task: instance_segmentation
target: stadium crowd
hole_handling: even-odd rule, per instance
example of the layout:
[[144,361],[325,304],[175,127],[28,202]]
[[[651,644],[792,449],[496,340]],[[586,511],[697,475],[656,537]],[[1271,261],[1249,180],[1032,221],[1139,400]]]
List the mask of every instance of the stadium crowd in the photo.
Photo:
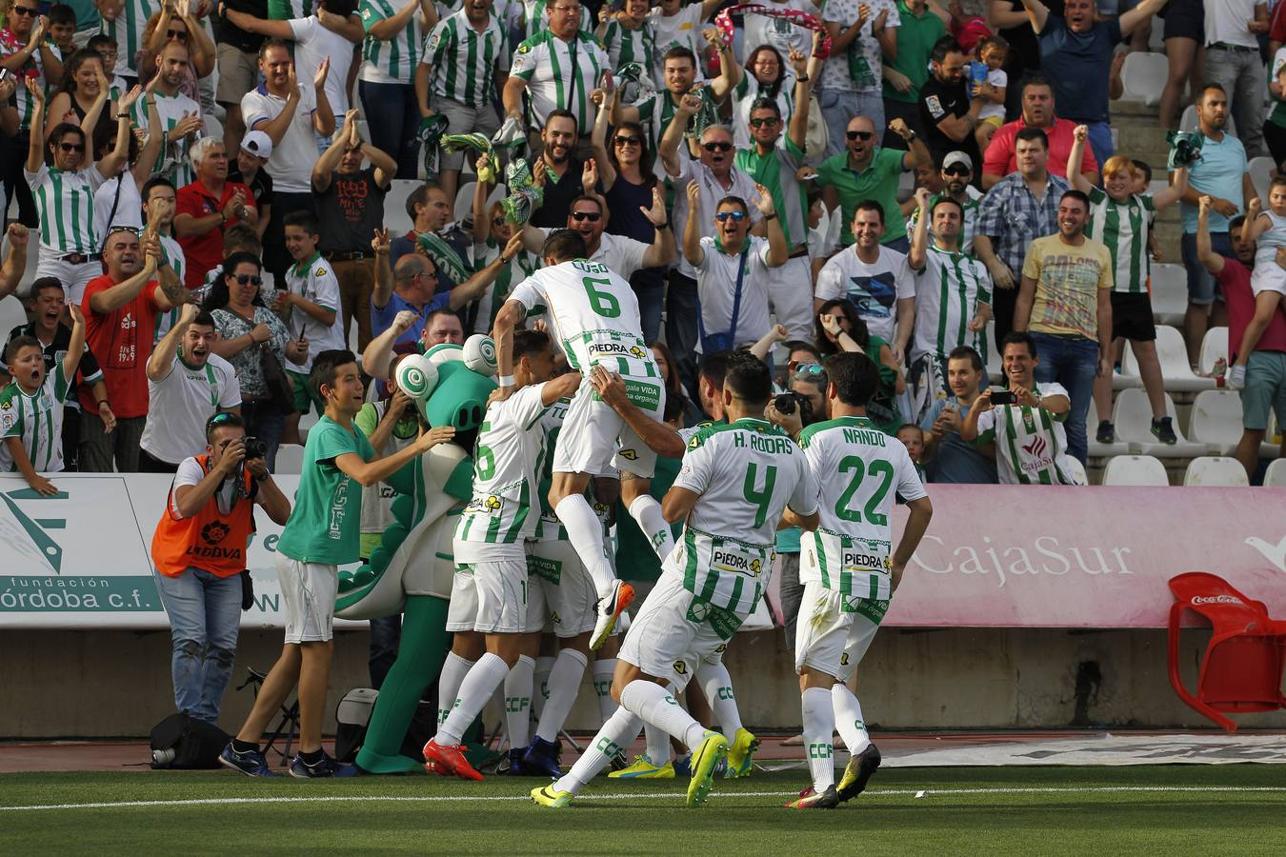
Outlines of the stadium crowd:
[[[0,0],[0,162],[9,221],[0,297],[16,291],[37,241],[35,278],[22,294],[30,320],[10,333],[4,355],[10,383],[0,393],[0,469],[21,472],[33,489],[49,494],[60,471],[176,472],[185,496],[209,500],[232,471],[227,444],[268,484],[282,444],[302,444],[301,416],[336,405],[309,379],[319,358],[352,347],[362,358],[353,422],[386,461],[422,448],[409,398],[391,382],[398,357],[501,328],[509,295],[544,265],[547,238],[569,229],[582,239],[589,260],[630,281],[647,344],[666,385],[664,420],[677,429],[724,418],[724,375],[745,349],[772,368],[776,391],[793,393],[803,427],[826,420],[830,360],[861,353],[879,370],[864,415],[903,444],[925,482],[1085,485],[1089,442],[1113,443],[1112,382],[1129,340],[1152,412],[1151,432],[1162,446],[1177,441],[1158,358],[1149,271],[1162,256],[1183,258],[1189,289],[1183,335],[1194,368],[1209,325],[1230,324],[1227,387],[1242,390],[1245,435],[1236,455],[1253,477],[1270,414],[1286,419],[1286,177],[1261,200],[1248,173],[1250,157],[1286,158],[1286,8],[1243,0],[988,0],[767,0],[744,10],[718,0],[600,3],[571,0],[346,0],[294,1]],[[1196,128],[1174,144],[1170,164],[1148,164],[1115,147],[1110,117],[1127,53],[1148,51],[1151,27],[1161,27],[1170,76],[1160,99],[1161,125],[1177,129],[1184,106],[1194,105]],[[616,513],[619,578],[655,581],[660,567],[624,500]],[[802,596],[798,528],[777,534],[789,639]],[[179,660],[193,656],[176,636],[176,693],[213,720],[227,675],[179,680]],[[397,649],[397,618],[373,622],[372,673],[377,686]],[[1172,204],[1181,206],[1181,246],[1161,248],[1151,221]],[[390,519],[379,498],[362,506],[363,557]],[[660,499],[679,471],[679,459],[661,456],[650,492]],[[401,213],[385,210],[395,182],[417,182]],[[236,438],[213,431],[220,412],[237,413]],[[229,670],[227,634],[210,627],[206,633]],[[279,518],[284,500],[273,489],[258,501]],[[1005,383],[993,389],[986,367],[994,350]],[[388,473],[372,463],[361,485]]]

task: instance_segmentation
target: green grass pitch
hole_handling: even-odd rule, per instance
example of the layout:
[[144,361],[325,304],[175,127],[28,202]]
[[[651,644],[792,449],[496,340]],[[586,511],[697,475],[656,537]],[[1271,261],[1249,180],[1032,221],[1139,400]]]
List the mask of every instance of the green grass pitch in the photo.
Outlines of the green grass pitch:
[[1280,765],[1089,768],[954,768],[886,769],[875,776],[867,793],[834,811],[790,812],[781,806],[805,781],[804,771],[756,775],[740,781],[718,781],[709,804],[695,811],[683,807],[684,780],[642,782],[596,781],[572,807],[555,811],[537,807],[524,797],[538,779],[492,777],[479,784],[425,777],[369,778],[329,781],[253,780],[228,772],[151,772],[18,774],[0,776],[0,854],[174,855],[235,854],[632,855],[700,854],[732,857],[901,854],[1063,854],[1092,855],[1281,854],[1286,844],[1286,778]]

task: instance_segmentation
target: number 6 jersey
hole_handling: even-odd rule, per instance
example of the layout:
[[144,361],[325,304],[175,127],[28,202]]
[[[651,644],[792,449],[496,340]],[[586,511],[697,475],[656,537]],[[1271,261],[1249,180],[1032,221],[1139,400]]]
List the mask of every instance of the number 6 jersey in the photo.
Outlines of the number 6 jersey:
[[811,425],[801,433],[800,444],[819,486],[819,529],[801,539],[800,583],[820,582],[823,588],[871,600],[889,600],[891,593],[891,515],[898,493],[908,502],[928,496],[903,443],[885,434],[866,417],[843,417]]

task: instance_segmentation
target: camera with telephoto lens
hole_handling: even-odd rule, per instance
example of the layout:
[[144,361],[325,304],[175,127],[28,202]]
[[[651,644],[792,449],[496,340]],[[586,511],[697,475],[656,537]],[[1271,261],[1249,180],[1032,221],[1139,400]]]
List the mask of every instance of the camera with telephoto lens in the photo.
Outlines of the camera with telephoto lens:
[[267,444],[262,440],[253,436],[246,436],[244,439],[244,459],[247,460],[258,458],[262,459],[266,458],[267,450]]
[[795,413],[797,407],[800,413],[801,424],[808,425],[812,419],[812,409],[811,402],[807,396],[793,391],[788,391],[774,396],[772,402],[776,410],[784,416],[789,416]]

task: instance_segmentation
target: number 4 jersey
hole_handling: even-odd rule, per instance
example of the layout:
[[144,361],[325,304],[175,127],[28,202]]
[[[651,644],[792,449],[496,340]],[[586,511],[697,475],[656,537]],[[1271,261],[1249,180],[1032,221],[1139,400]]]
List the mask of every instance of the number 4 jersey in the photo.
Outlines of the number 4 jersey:
[[891,594],[891,516],[898,493],[908,502],[927,496],[904,444],[877,429],[866,417],[844,417],[811,425],[801,433],[800,444],[819,486],[819,528],[801,540],[800,583],[819,582],[826,589],[871,600],[888,600]]
[[687,520],[682,540],[665,561],[663,570],[681,576],[685,588],[701,600],[744,616],[750,614],[767,585],[773,559],[776,528],[787,506],[800,515],[811,515],[817,508],[817,484],[799,447],[783,432],[766,421],[746,418],[727,425],[712,425],[692,437],[674,486],[700,494]]

